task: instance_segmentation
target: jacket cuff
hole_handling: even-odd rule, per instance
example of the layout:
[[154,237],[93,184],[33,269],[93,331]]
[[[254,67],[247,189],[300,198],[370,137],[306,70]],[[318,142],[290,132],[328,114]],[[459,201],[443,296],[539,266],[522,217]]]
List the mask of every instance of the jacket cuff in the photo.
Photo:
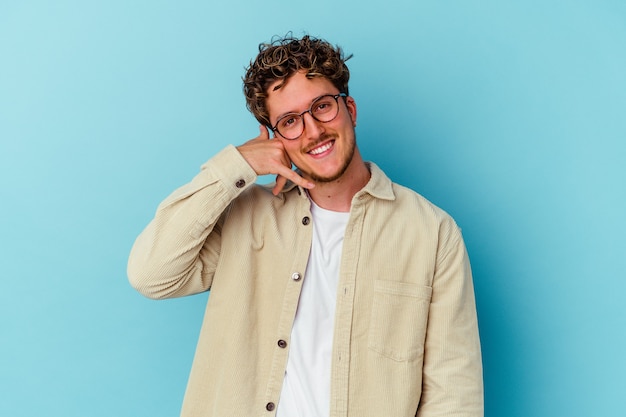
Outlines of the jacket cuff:
[[236,148],[234,145],[229,145],[214,156],[202,166],[202,170],[207,170],[220,180],[229,194],[238,194],[256,182],[258,176],[256,173]]

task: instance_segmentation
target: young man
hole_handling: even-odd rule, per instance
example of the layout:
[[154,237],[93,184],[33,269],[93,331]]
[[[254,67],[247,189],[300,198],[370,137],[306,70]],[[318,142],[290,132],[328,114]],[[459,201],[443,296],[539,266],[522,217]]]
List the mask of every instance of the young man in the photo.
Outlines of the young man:
[[[259,55],[248,69],[243,84],[249,108],[261,124],[259,136],[237,147],[229,146],[209,160],[190,183],[178,189],[159,206],[155,217],[138,238],[131,252],[128,270],[132,285],[145,296],[158,299],[211,291],[182,410],[182,417],[278,416],[283,417],[386,417],[483,416],[481,357],[471,273],[461,233],[452,218],[416,193],[391,182],[375,164],[363,162],[355,137],[357,107],[348,90],[349,72],[341,49],[321,40],[306,36],[301,39],[287,38],[261,45]],[[276,174],[274,186],[255,185],[257,175]]]

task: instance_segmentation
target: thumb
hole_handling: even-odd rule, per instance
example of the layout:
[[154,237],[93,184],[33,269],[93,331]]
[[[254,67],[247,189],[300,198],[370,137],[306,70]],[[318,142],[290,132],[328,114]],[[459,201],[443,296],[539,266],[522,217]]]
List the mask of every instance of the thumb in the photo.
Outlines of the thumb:
[[264,125],[259,125],[259,129],[260,133],[259,138],[261,139],[268,140],[270,139],[269,134],[269,132],[266,126]]

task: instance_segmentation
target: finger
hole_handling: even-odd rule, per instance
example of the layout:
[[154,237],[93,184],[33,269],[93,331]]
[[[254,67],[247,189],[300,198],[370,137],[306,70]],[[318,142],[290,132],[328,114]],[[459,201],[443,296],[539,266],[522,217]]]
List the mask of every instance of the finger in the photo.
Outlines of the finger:
[[[302,187],[307,189],[311,189],[315,187],[314,183],[305,179],[299,175],[294,171],[286,167],[282,167],[282,168],[278,170],[278,176],[283,177],[287,180],[290,180],[296,184]],[[278,177],[277,180],[278,182]]]
[[286,184],[288,179],[282,176],[278,175],[276,178],[275,186],[273,187],[272,192],[274,195],[278,195],[282,190]]
[[264,125],[259,125],[259,129],[260,133],[259,138],[265,140],[269,140],[270,138],[269,132],[266,126]]

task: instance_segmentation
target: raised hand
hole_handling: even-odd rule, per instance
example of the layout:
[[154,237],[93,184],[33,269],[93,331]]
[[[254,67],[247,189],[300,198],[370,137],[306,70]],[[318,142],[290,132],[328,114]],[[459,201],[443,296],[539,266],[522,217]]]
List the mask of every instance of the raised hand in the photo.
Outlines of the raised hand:
[[258,175],[263,175],[272,174],[276,175],[276,183],[272,191],[275,196],[284,188],[287,181],[289,180],[305,188],[310,189],[314,187],[313,183],[303,178],[292,169],[292,164],[280,140],[272,140],[266,126],[260,125],[260,135],[237,147],[239,152]]

